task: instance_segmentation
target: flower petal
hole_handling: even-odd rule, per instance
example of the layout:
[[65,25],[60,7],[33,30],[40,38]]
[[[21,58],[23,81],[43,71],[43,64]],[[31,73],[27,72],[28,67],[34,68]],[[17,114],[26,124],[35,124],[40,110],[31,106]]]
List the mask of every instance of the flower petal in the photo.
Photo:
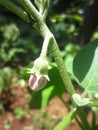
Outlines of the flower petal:
[[43,76],[39,76],[41,77],[37,77],[37,79],[33,87],[33,90],[36,91],[37,91],[43,88],[43,86],[44,88],[47,83],[47,79]]
[[37,79],[37,78],[35,74],[31,74],[29,80],[29,85],[33,90],[33,87]]

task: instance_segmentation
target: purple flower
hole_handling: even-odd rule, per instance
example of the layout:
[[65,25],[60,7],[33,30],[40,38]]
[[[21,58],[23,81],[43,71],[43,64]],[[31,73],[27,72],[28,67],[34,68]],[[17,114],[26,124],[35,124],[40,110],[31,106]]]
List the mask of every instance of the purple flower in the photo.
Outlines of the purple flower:
[[43,88],[43,86],[44,88],[47,83],[47,78],[44,76],[40,76],[33,74],[31,74],[29,80],[29,85],[32,90],[37,91]]

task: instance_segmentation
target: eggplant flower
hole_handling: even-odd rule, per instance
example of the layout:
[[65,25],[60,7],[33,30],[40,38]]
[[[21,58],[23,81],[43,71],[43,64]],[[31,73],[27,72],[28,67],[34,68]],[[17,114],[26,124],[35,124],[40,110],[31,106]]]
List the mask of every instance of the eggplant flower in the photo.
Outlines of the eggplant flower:
[[38,76],[34,74],[31,74],[29,80],[29,86],[30,86],[32,90],[37,91],[43,88],[43,86],[44,88],[47,83],[47,81],[46,77],[42,76]]
[[48,64],[47,60],[40,57],[38,58],[34,61],[34,65],[32,69],[29,69],[29,73],[31,74],[29,80],[29,86],[30,86],[32,90],[37,91],[43,88],[43,86],[44,88],[47,83],[48,80],[49,82],[48,71]]

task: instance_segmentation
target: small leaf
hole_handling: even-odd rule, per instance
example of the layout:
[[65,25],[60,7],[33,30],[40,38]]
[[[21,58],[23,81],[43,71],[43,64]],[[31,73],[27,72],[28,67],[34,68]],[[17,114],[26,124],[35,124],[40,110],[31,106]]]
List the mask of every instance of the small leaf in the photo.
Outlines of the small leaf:
[[84,98],[82,99],[79,94],[73,94],[73,96],[72,97],[74,102],[79,106],[84,106],[90,104],[91,102],[88,98]]
[[98,40],[96,40],[87,45],[83,48],[81,50],[77,55],[74,60],[73,65],[73,71],[75,76],[77,80],[83,88],[87,91],[94,92],[98,92]]

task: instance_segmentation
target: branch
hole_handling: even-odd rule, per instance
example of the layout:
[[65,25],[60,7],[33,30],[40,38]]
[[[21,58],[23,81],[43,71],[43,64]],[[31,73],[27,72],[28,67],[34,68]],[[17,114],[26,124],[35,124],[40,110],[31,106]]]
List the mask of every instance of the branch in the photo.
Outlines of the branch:
[[7,0],[0,0],[0,4],[8,9],[14,13],[22,19],[27,22],[28,22],[28,18],[26,16],[26,12],[21,9],[9,1]]
[[33,2],[32,4],[30,0],[22,0],[20,1],[21,3],[30,15],[33,17],[36,22],[38,22],[40,19],[39,13],[37,9],[34,7]]

